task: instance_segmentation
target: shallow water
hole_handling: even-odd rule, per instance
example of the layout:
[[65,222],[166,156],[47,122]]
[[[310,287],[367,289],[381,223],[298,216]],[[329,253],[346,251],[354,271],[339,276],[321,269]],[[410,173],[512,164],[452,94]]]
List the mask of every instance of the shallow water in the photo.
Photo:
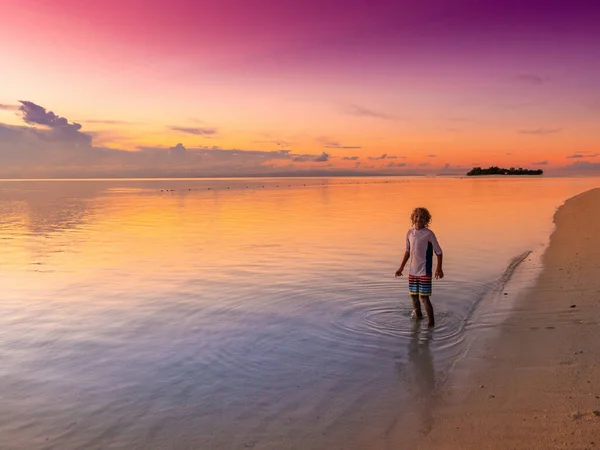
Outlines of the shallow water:
[[[424,433],[434,425],[431,412],[439,389],[450,374],[453,362],[465,351],[465,329],[481,327],[494,328],[506,312],[506,304],[485,303],[486,294],[502,285],[507,266],[526,251],[539,256],[552,230],[552,213],[565,199],[600,184],[593,178],[485,178],[341,178],[172,180],[0,181],[0,221],[2,301],[0,305],[0,435],[6,448],[240,448],[386,448],[395,436],[417,430]],[[406,278],[393,278],[402,257],[410,210],[416,206],[427,206],[433,214],[432,226],[444,250],[444,279],[433,283],[437,326],[433,332],[411,321]],[[484,320],[473,324],[474,311],[485,310]]]

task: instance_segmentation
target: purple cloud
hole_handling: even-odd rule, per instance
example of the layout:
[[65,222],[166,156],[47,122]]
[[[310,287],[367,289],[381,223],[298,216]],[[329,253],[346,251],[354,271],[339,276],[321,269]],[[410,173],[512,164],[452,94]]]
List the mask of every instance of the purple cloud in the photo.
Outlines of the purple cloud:
[[370,157],[367,159],[372,160],[379,160],[386,159],[388,157],[387,154],[382,154],[381,156],[377,157]]
[[545,82],[544,81],[540,76],[528,74],[517,75],[517,80],[523,83],[531,85],[541,85]]
[[91,136],[79,131],[82,126],[78,123],[69,123],[67,119],[59,116],[41,106],[29,101],[20,101],[21,105],[19,109],[23,115],[23,119],[26,123],[34,125],[42,125],[51,129],[55,133],[49,137],[58,140],[67,140],[73,142],[82,143],[87,145],[91,144]]
[[56,115],[52,111],[48,111],[43,107],[29,101],[20,101],[21,105],[19,109],[23,114],[24,121],[30,124],[38,124],[47,126],[53,129],[70,130],[67,132],[78,131],[81,127],[81,125],[77,123],[69,123],[67,119]]
[[570,159],[589,158],[593,158],[598,156],[600,154],[598,153],[592,153],[594,154],[582,152],[577,152],[577,153],[570,155],[566,156],[566,158]]
[[536,135],[544,135],[553,134],[561,132],[560,128],[547,129],[543,128],[537,128],[539,129],[525,130],[520,130],[517,132],[521,134]]
[[326,142],[323,147],[328,148],[347,149],[359,149],[363,147],[359,146],[344,146],[337,142]]
[[19,105],[18,105],[0,104],[0,110],[17,110],[19,109]]
[[548,161],[546,160],[542,160],[544,161],[533,162],[532,165],[547,165],[548,163]]
[[354,156],[348,157],[350,156],[345,156],[340,159],[345,160],[350,160],[355,161],[359,159],[359,157],[358,156]]
[[173,126],[169,129],[176,131],[196,135],[208,136],[213,135],[217,132],[215,128],[189,127],[183,127]]
[[317,162],[325,162],[329,160],[329,154],[325,152],[322,152],[322,154],[315,158],[314,161]]
[[292,160],[294,162],[324,162],[328,161],[330,156],[328,153],[324,152],[322,154],[317,156],[311,155],[298,155],[293,157]]
[[357,105],[351,105],[346,111],[346,113],[351,115],[358,116],[374,118],[386,120],[392,120],[396,119],[393,116],[383,113],[371,110],[361,106]]
[[120,120],[107,120],[95,119],[91,119],[89,120],[83,120],[83,122],[88,123],[99,124],[118,125],[131,124],[135,122],[132,122]]

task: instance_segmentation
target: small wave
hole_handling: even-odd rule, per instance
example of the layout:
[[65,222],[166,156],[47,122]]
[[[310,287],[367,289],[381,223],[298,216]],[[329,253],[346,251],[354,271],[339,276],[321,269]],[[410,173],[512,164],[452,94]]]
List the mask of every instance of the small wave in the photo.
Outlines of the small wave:
[[517,269],[526,259],[532,252],[530,249],[513,258],[505,270],[498,279],[491,284],[488,290],[481,294],[472,305],[465,319],[463,327],[470,322],[478,308],[484,299],[499,295],[504,290],[506,285],[511,279]]

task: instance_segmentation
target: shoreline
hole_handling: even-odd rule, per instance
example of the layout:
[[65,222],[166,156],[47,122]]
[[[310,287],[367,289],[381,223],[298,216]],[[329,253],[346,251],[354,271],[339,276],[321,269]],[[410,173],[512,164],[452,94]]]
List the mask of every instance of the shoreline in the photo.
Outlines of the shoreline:
[[558,208],[554,216],[555,227],[542,257],[542,269],[533,285],[514,300],[511,312],[491,340],[483,340],[457,363],[453,382],[442,388],[441,397],[433,413],[435,424],[432,430],[415,443],[420,448],[469,449],[508,449],[597,448],[600,444],[600,366],[597,362],[600,348],[595,339],[600,311],[600,281],[597,273],[600,268],[600,218],[600,188],[596,188],[570,198]]

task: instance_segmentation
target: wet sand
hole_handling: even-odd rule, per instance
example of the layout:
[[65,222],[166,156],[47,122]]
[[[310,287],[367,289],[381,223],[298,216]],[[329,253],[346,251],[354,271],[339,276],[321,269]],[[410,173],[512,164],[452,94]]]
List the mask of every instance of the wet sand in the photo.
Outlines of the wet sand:
[[[514,311],[502,325],[498,337],[479,345],[480,349],[457,364],[458,379],[445,389],[441,403],[434,409],[434,428],[421,438],[416,447],[424,449],[600,449],[600,189],[592,189],[568,200],[555,214],[556,227],[543,258],[544,267],[535,285],[518,299]],[[468,373],[465,366],[476,367]]]

